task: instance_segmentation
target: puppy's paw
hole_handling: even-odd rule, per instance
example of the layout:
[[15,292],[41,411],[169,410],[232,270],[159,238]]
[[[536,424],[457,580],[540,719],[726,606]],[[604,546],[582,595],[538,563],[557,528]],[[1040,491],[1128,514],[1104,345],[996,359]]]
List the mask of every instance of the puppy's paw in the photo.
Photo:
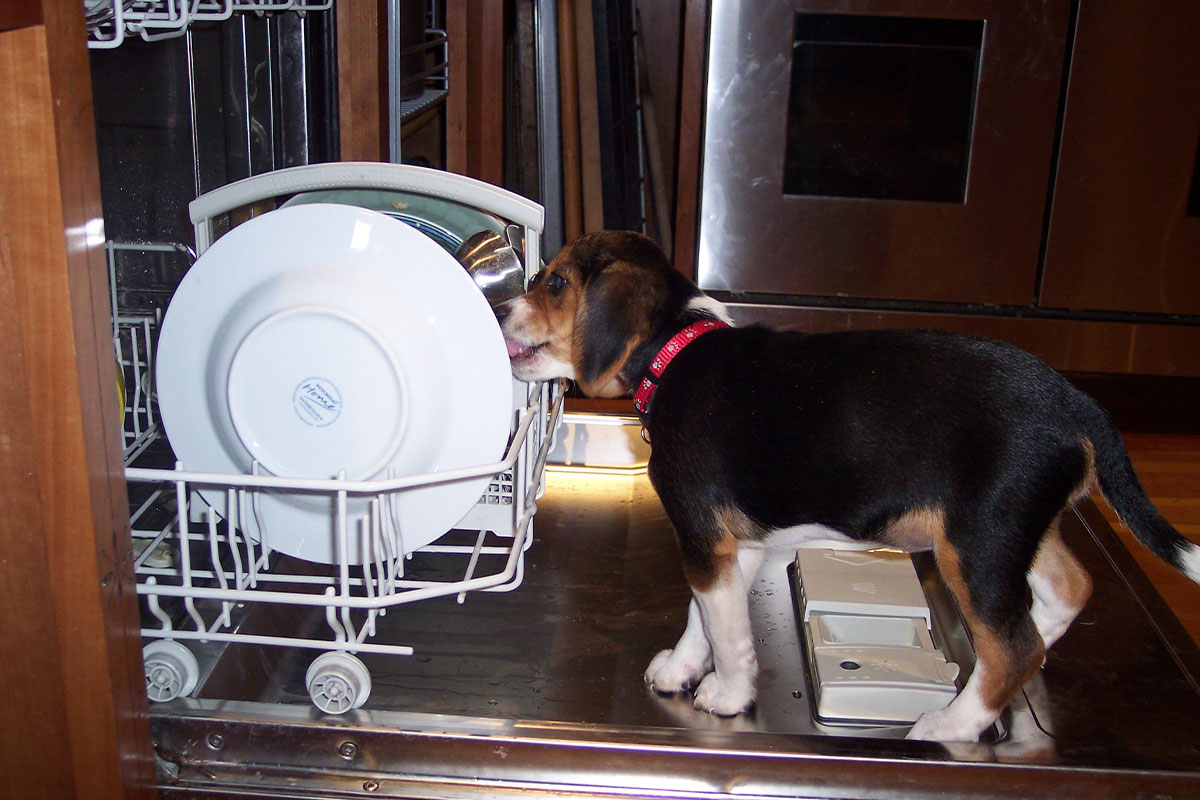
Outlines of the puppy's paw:
[[755,688],[753,678],[736,677],[732,679],[721,676],[714,672],[707,675],[700,683],[695,695],[694,708],[719,716],[735,716],[749,710],[755,702]]
[[954,715],[949,708],[927,712],[921,715],[906,736],[906,739],[943,742],[977,742],[982,731],[990,722],[980,725],[978,720],[962,720],[960,715]]
[[668,649],[660,652],[654,657],[644,674],[645,682],[658,692],[665,694],[672,694],[689,690],[698,683],[709,667],[706,662],[697,663],[679,655],[677,650]]

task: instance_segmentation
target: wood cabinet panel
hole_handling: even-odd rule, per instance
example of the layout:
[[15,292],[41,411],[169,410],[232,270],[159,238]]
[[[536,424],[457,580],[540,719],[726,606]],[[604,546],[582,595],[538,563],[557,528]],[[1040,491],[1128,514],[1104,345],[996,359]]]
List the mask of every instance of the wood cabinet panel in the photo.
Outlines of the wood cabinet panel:
[[386,161],[387,137],[386,72],[387,54],[385,46],[386,17],[382,0],[340,0],[336,5],[338,61],[338,87],[340,158],[344,161]]
[[[504,3],[500,0],[447,0],[445,9],[450,85],[446,103],[445,140],[447,170],[499,185],[503,184],[504,132]],[[388,4],[382,0],[340,0],[336,5],[338,33],[338,71],[340,160],[385,161],[389,160],[389,127],[387,53]]]
[[[4,707],[4,729],[29,735],[1,754],[6,782],[18,781],[17,797],[153,797],[153,773],[121,451],[120,423],[103,241],[89,66],[80,7],[47,1],[42,7],[44,23],[0,33],[0,101],[7,110],[0,120],[0,245],[3,255],[5,347],[2,352],[7,401],[0,436],[16,474],[2,482],[4,568],[19,571],[24,580],[6,587],[0,618],[22,669],[5,672],[7,697],[38,698],[40,712],[11,719],[21,706]],[[39,731],[53,740],[31,755]],[[29,764],[57,764],[51,776]]]
[[1188,208],[1193,186],[1200,133],[1200,5],[1191,0],[1169,0],[1154,4],[1084,0],[1080,3],[1064,117],[1040,302],[1046,308],[1200,315],[1200,211]]
[[[780,329],[822,332],[854,329],[923,328],[946,330],[1001,339],[1028,350],[1060,371],[1186,377],[1200,376],[1200,326],[1139,324],[1082,320],[1024,318],[968,314],[869,310],[731,303],[728,308],[739,324],[757,323]],[[1200,396],[1192,401],[1200,416]]]
[[[68,740],[68,719],[62,703],[63,690],[57,641],[45,631],[52,626],[50,581],[33,436],[29,423],[31,415],[22,336],[14,277],[14,255],[7,232],[0,226],[0,337],[6,344],[0,351],[0,368],[6,378],[0,383],[0,402],[5,410],[4,423],[0,428],[0,492],[4,505],[4,520],[0,543],[0,657],[5,665],[5,682],[21,689],[8,695],[0,715],[0,751],[6,768],[0,771],[0,795],[5,797],[52,798],[74,796],[73,773],[59,769],[46,776],[6,766],[33,763]],[[3,82],[11,69],[13,57],[24,49],[13,40],[23,34],[0,33],[0,102],[8,102],[11,85]],[[0,208],[9,203],[6,171],[0,165]],[[0,145],[6,143],[7,126],[0,124]],[[37,641],[42,646],[30,649],[28,643]]]

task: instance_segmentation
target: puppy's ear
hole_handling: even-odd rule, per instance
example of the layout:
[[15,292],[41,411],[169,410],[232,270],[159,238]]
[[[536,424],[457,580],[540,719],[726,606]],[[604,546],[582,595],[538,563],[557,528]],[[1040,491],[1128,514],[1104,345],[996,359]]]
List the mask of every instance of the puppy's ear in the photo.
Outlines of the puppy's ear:
[[575,334],[579,359],[576,372],[576,381],[584,393],[593,397],[619,397],[631,391],[621,377],[621,371],[632,351],[648,337],[652,318],[661,293],[652,281],[647,281],[646,273],[629,262],[616,261],[608,265],[588,282],[584,290],[584,307],[577,319]]

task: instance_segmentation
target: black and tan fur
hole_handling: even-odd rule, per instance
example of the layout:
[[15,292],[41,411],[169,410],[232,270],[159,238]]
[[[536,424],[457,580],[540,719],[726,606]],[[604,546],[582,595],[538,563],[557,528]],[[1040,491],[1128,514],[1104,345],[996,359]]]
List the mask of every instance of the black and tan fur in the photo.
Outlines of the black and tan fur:
[[[1045,651],[1067,628],[1091,595],[1091,580],[1057,533],[1060,515],[1093,489],[1100,489],[1135,534],[1157,555],[1200,581],[1200,549],[1179,535],[1149,503],[1131,468],[1120,436],[1101,407],[1034,356],[998,341],[933,331],[860,331],[810,335],[753,327],[716,330],[689,344],[665,370],[644,421],[652,446],[648,473],[678,534],[685,574],[694,592],[688,626],[676,647],[656,655],[645,676],[661,692],[696,689],[696,707],[721,714],[737,714],[753,703],[756,665],[745,596],[766,546],[795,547],[819,539],[933,551],[942,577],[956,598],[976,649],[977,666],[963,691],[947,708],[921,717],[910,736],[946,740],[975,740],[1043,662]],[[725,311],[672,268],[656,245],[636,233],[607,232],[583,236],[563,250],[515,303],[504,325],[515,376],[528,380],[568,376],[593,397],[630,395],[651,359],[672,335],[699,318],[724,315]]]

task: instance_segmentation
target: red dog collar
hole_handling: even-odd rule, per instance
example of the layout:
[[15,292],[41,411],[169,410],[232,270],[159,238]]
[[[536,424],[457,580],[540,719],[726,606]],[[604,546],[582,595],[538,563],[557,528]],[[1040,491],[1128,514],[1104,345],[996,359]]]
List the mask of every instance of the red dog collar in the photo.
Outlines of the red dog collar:
[[657,380],[670,362],[688,345],[704,334],[722,328],[731,327],[725,323],[714,319],[704,319],[687,326],[669,340],[652,360],[647,370],[649,374],[645,375],[633,399],[634,406],[638,413],[644,415],[648,413],[650,402],[658,386]]

